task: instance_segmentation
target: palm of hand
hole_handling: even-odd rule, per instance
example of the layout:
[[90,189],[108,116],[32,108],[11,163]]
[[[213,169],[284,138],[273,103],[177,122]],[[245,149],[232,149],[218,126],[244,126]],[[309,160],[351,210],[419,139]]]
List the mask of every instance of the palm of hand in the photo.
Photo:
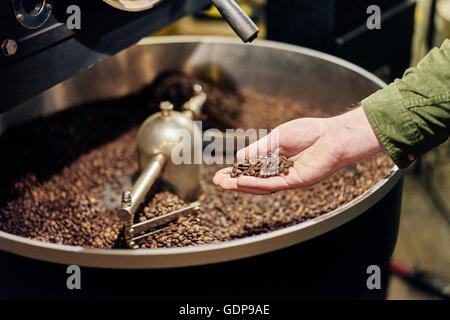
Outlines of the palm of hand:
[[288,122],[276,128],[266,137],[242,150],[237,153],[237,159],[240,160],[251,157],[257,154],[265,154],[269,151],[283,155],[294,161],[294,167],[290,168],[289,174],[264,179],[248,176],[241,176],[238,178],[232,178],[227,175],[229,168],[219,171],[214,178],[214,183],[226,190],[242,191],[259,194],[266,194],[279,190],[309,186],[319,181],[321,177],[330,173],[330,163],[336,161],[336,155],[330,145],[326,133],[326,119],[306,119],[299,119]]

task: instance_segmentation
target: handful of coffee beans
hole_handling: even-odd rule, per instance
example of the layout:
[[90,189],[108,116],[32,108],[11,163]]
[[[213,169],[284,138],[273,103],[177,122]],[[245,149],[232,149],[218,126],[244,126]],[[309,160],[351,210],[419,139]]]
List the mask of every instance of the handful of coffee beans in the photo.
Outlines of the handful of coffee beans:
[[244,160],[234,164],[233,168],[230,174],[231,178],[236,178],[243,175],[246,176],[252,176],[260,178],[266,178],[288,174],[289,168],[294,166],[294,162],[290,160],[284,156],[276,155],[272,155],[270,152],[265,155],[259,155],[249,158],[244,159]]

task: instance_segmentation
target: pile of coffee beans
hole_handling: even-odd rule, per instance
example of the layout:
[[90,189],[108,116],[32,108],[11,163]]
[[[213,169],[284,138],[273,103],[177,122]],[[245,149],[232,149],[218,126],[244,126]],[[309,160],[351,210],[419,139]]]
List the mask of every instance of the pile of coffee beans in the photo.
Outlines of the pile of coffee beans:
[[236,178],[243,175],[246,176],[252,176],[260,178],[266,178],[283,175],[287,175],[290,168],[294,166],[294,162],[288,159],[284,156],[276,155],[269,152],[264,155],[258,155],[250,158],[246,158],[242,161],[235,163],[230,174],[231,178]]
[[[160,101],[170,99],[179,107],[192,95],[192,84],[200,82],[209,96],[206,107],[210,125],[219,125],[223,128],[240,127],[270,128],[296,117],[305,116],[328,116],[321,111],[298,105],[284,99],[272,98],[252,91],[238,92],[188,77],[170,75],[159,79],[154,84],[135,95],[120,99],[102,101],[73,108],[11,129],[0,136],[0,148],[7,151],[0,158],[0,230],[32,239],[53,243],[96,248],[121,248],[125,246],[121,238],[122,224],[114,213],[120,202],[120,194],[138,174],[138,161],[136,149],[136,137],[139,126],[158,106]],[[212,183],[213,174],[224,166],[202,166],[202,182],[201,209],[199,213],[181,217],[159,232],[139,241],[140,248],[154,248],[197,245],[246,237],[294,225],[321,215],[339,207],[360,195],[388,173],[393,164],[386,155],[380,154],[341,170],[328,179],[306,189],[288,190],[265,196],[223,191]],[[136,217],[136,223],[180,208],[187,204],[174,194],[160,187],[142,207]],[[234,107],[233,116],[223,111]]]
[[[193,214],[183,215],[175,222],[170,223],[168,226],[164,227],[158,232],[147,238],[137,242],[141,248],[154,248],[180,246],[188,246],[194,244],[203,244],[211,242],[217,239],[210,229],[201,224],[201,221],[194,212]],[[172,193],[165,191],[156,194],[148,205],[143,208],[143,211],[138,214],[138,221],[142,222],[155,217],[169,213],[187,206],[185,202]]]
[[[157,101],[161,101],[168,100],[173,102],[175,106],[181,107],[184,102],[191,97],[193,93],[192,88],[195,83],[199,83],[208,95],[208,99],[203,109],[208,116],[204,122],[203,128],[216,128],[222,130],[233,128],[240,128],[245,130],[251,128],[260,129],[271,129],[283,123],[297,118],[306,117],[322,117],[331,115],[325,113],[319,109],[304,104],[300,106],[289,99],[268,96],[252,90],[245,89],[238,92],[231,86],[222,85],[218,86],[202,80],[181,74],[173,73],[161,75],[151,87],[151,91]],[[343,110],[330,110],[334,115]]]

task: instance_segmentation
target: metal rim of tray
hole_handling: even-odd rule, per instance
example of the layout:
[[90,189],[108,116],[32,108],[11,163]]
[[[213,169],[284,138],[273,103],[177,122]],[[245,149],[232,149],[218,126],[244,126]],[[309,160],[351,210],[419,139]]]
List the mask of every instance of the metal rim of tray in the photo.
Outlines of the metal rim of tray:
[[[230,261],[262,254],[277,250],[297,244],[321,235],[338,227],[357,217],[382,199],[401,179],[402,172],[395,165],[389,173],[363,194],[342,206],[328,213],[302,223],[274,231],[241,239],[189,247],[152,249],[93,249],[48,243],[30,239],[0,231],[0,249],[26,257],[40,260],[68,265],[72,264],[81,266],[120,269],[148,269],[186,267]],[[315,57],[340,65],[365,77],[383,87],[387,84],[369,72],[349,62],[333,56],[310,49],[266,40],[258,40],[249,46],[267,47]],[[241,43],[238,39],[224,37],[170,36],[168,37],[153,37],[142,40],[139,44],[144,45],[171,43],[209,43],[249,45]]]

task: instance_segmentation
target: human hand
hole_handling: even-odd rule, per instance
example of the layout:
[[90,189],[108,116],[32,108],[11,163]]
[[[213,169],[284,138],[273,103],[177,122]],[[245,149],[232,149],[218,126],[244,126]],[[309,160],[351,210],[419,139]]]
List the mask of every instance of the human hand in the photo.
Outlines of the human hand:
[[375,134],[362,108],[361,106],[344,114],[330,118],[307,118],[297,119],[283,124],[276,128],[267,136],[237,152],[237,161],[260,154],[265,154],[269,151],[283,155],[294,161],[294,166],[290,168],[287,175],[276,176],[268,178],[259,178],[251,176],[241,176],[232,179],[229,174],[230,168],[223,169],[216,173],[213,182],[225,190],[239,191],[263,195],[282,190],[310,186],[328,177],[338,170],[352,163],[384,150],[383,146]]

